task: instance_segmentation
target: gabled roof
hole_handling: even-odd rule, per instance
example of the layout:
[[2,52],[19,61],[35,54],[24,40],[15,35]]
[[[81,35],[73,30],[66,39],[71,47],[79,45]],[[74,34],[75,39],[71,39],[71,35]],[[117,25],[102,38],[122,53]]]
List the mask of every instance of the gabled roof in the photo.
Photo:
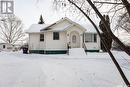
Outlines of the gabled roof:
[[[85,31],[87,30],[79,24],[73,21],[66,17],[64,18],[63,18],[58,21],[47,27],[45,28],[47,29],[44,28],[40,30],[43,31],[47,30],[48,27],[48,30],[53,31],[63,31],[71,26],[74,26],[75,25],[79,27]],[[55,29],[56,30],[51,29],[51,27],[56,25],[57,24],[61,23],[61,22],[65,21],[66,20],[71,24],[69,25],[65,25],[64,27]]]
[[[86,24],[80,24],[73,21],[66,17],[61,19],[60,20],[55,22],[56,23],[50,24],[32,24],[28,30],[25,32],[30,33],[38,33],[46,31],[64,31],[68,29],[73,26],[77,26],[84,30],[85,31],[87,32],[85,33],[97,33],[93,26],[88,24],[84,25]],[[65,26],[53,29],[52,27],[64,21],[66,20],[71,24],[65,25]]]
[[6,44],[11,45],[13,44],[7,43],[0,43],[0,45],[5,45]]

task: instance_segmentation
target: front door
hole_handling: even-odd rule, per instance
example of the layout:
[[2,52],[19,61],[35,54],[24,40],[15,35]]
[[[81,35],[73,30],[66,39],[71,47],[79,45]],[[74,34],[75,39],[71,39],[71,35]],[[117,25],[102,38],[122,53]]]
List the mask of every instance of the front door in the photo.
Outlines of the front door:
[[72,32],[71,34],[71,38],[70,45],[71,43],[71,48],[79,48],[80,46],[80,37],[78,32]]

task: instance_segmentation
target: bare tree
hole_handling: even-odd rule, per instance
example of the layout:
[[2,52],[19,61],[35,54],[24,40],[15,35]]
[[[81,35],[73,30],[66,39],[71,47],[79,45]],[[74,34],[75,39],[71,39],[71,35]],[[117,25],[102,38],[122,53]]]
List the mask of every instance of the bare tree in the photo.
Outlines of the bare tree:
[[[109,37],[109,33],[105,27],[104,26],[102,22],[103,21],[100,21],[99,26],[100,28],[103,32],[101,34],[107,44],[107,45],[109,49],[110,50],[112,46],[112,39],[113,38]],[[110,27],[110,23],[109,16],[108,15],[104,15],[105,21],[106,19],[108,26],[109,24],[109,29]],[[106,52],[107,52],[107,51],[103,45],[102,41],[101,44],[101,49]]]
[[[127,87],[130,87],[130,84],[128,80],[125,75],[120,66],[111,52],[108,47],[105,41],[101,36],[101,34],[98,29],[96,25],[89,16],[88,14],[88,12],[89,14],[91,9],[87,10],[86,7],[89,5],[86,5],[86,2],[88,2],[88,3],[92,8],[94,11],[99,17],[103,23],[103,25],[109,33],[108,35],[117,43],[121,46],[121,50],[122,48],[126,53],[130,55],[130,50],[128,50],[126,46],[114,35],[109,26],[109,25],[105,19],[97,8],[92,2],[91,0],[54,0],[54,1],[56,4],[57,7],[57,3],[60,3],[61,6],[67,7],[68,10],[70,8],[66,5],[69,4],[73,5],[72,8],[73,6],[77,8],[73,11],[75,12],[76,9],[80,10],[78,11],[80,12],[90,21],[96,30],[100,37],[103,44],[105,48],[109,54],[113,62],[117,68],[119,72]],[[126,8],[128,11],[130,10],[126,7],[129,5],[123,2],[123,4]],[[128,1],[126,0],[121,0],[124,1]],[[117,1],[119,0],[115,0]]]
[[116,29],[119,30],[124,30],[128,33],[130,34],[130,18],[128,14],[129,13],[124,13],[126,14],[121,14],[119,17],[118,21],[117,22],[117,26],[116,24],[115,31]]
[[[91,15],[91,12],[95,12],[101,20],[104,26],[109,33],[108,32],[109,36],[110,37],[117,43],[118,43],[122,50],[125,51],[129,56],[130,54],[130,49],[127,48],[124,43],[119,40],[120,39],[116,37],[113,33],[107,22],[107,20],[106,22],[102,14],[101,13],[91,0],[54,0],[55,4],[56,2],[56,7],[57,5],[60,6],[64,6],[66,8],[70,8],[68,9],[73,8],[74,8],[74,12],[82,13],[87,15],[87,16]],[[72,1],[74,5],[75,3],[77,6],[78,7],[70,5],[71,2],[72,5]],[[78,12],[77,9],[76,8],[78,8]],[[70,3],[68,3],[69,1]]]
[[118,43],[119,46],[120,44],[121,49],[125,51],[129,56],[130,54],[130,49],[126,48],[128,47],[124,45],[125,44],[121,42],[113,33],[109,27],[109,24],[108,26],[107,21],[105,21],[104,17],[102,15],[96,7],[92,2],[91,0],[86,0],[90,5],[99,17],[102,21],[103,23],[103,24],[109,33],[109,36],[117,43]]
[[[125,45],[113,34],[109,26],[109,22],[108,24],[107,21],[105,19],[96,7],[92,2],[91,0],[67,0],[68,2],[75,6],[83,15],[84,13],[84,15],[92,24],[95,28],[100,37],[103,44],[105,48],[109,54],[111,58],[113,61],[113,62],[117,68],[122,78],[127,86],[128,87],[130,87],[130,84],[128,80],[125,75],[120,66],[111,52],[108,47],[105,41],[102,37],[96,25],[91,19],[86,12],[82,7],[83,7],[85,2],[88,2],[89,4],[99,17],[103,23],[104,27],[105,27],[109,34],[108,34],[113,40],[119,44],[126,53],[130,55],[130,51],[128,50],[127,49]],[[79,5],[80,2],[78,1],[81,1],[82,4]],[[63,3],[64,6],[66,6],[66,2],[65,4]],[[66,0],[63,0],[65,3]],[[61,3],[62,0],[60,0]]]
[[23,38],[24,34],[22,29],[23,27],[22,21],[18,18],[15,16],[7,16],[5,17],[1,17],[0,20],[0,37],[1,35],[0,39],[5,42],[7,43],[14,44],[16,43]]
[[130,3],[128,1],[130,0],[121,0],[127,11],[129,15],[130,18]]
[[[104,8],[104,6],[108,5],[111,6],[104,11],[105,12],[100,12],[102,13],[111,14],[112,18],[111,16],[111,22],[115,16],[116,20],[113,20],[117,22],[114,26],[115,26],[114,28],[114,32],[116,29],[119,33],[120,30],[124,30],[128,33],[130,34],[130,30],[129,25],[130,27],[130,23],[129,19],[130,21],[129,12],[128,13],[129,9],[127,11],[127,9],[129,6],[130,5],[128,1],[130,0],[126,1],[128,0],[108,0],[110,1],[106,0],[94,0],[94,2],[95,6],[101,8],[99,9]],[[127,6],[126,4],[127,2]]]

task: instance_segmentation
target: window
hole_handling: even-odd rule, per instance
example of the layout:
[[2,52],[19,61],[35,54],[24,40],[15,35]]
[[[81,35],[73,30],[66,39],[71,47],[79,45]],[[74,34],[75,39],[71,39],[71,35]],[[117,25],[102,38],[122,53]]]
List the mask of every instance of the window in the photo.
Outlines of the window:
[[53,40],[59,40],[59,32],[53,32]]
[[91,34],[86,33],[85,36],[85,42],[92,42],[92,38]]
[[11,47],[7,47],[7,49],[14,49]]
[[76,43],[76,36],[74,34],[72,37],[72,42],[75,43]]
[[44,34],[40,34],[40,41],[44,41]]
[[97,42],[97,34],[94,34],[94,42]]
[[85,36],[85,42],[97,42],[97,34],[90,34],[86,33]]
[[3,49],[5,49],[5,45],[3,45]]

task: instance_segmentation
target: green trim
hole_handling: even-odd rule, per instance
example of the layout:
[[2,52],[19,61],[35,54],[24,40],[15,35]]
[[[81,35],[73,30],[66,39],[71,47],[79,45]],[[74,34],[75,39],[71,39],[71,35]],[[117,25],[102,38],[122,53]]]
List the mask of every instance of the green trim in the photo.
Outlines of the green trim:
[[99,50],[85,50],[85,52],[99,52]]
[[67,52],[67,50],[29,50],[29,54],[30,53],[43,54],[66,54]]
[[67,50],[49,50],[44,52],[47,54],[66,54],[67,52]]
[[44,50],[29,50],[29,53],[33,53],[40,54],[44,54]]

